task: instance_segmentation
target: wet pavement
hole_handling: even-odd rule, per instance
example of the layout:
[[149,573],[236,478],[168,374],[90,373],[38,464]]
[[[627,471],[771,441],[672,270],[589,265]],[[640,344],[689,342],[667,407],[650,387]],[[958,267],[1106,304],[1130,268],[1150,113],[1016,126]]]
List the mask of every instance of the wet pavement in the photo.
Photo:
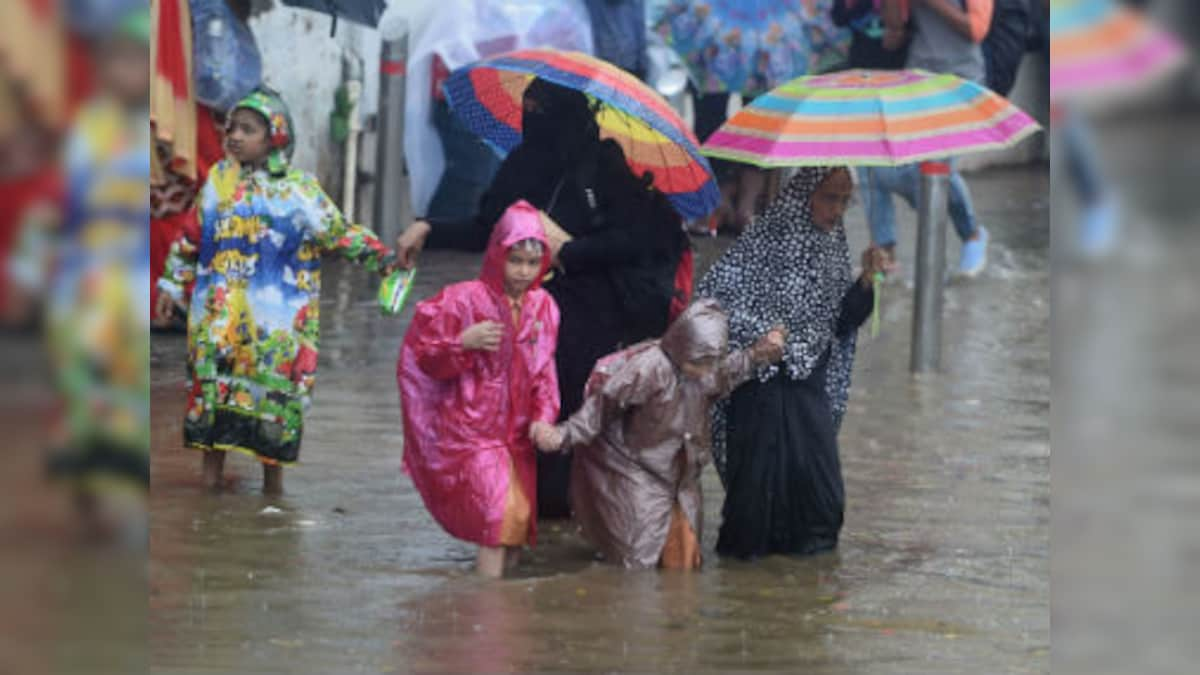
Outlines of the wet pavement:
[[[200,454],[180,447],[185,345],[181,336],[156,336],[151,347],[153,403],[149,659],[156,673],[273,673],[597,671],[682,672],[764,669],[811,673],[1038,673],[1050,671],[1050,308],[1048,170],[1040,166],[970,176],[979,216],[992,232],[991,266],[977,281],[950,284],[946,292],[944,374],[914,379],[908,372],[912,290],[904,280],[886,286],[880,336],[861,335],[850,407],[840,439],[849,508],[838,553],[810,558],[774,557],[750,563],[719,559],[713,552],[723,494],[714,470],[705,473],[705,566],[697,573],[628,572],[593,562],[591,552],[566,522],[548,524],[515,578],[486,582],[471,575],[474,547],[442,533],[399,468],[402,446],[394,361],[409,316],[381,318],[366,273],[330,262],[325,277],[320,373],[299,466],[286,472],[284,497],[263,497],[256,463],[231,455],[225,492],[210,495],[200,487]],[[447,252],[425,253],[414,298],[476,273],[478,256]],[[902,277],[911,278],[916,224],[910,210],[900,207]],[[854,259],[867,241],[861,208],[847,217]],[[729,240],[698,240],[703,265]],[[958,244],[950,228],[949,260],[956,261]]]
[[[1200,253],[1200,193],[1194,188],[1200,165],[1200,145],[1179,142],[1200,133],[1200,116],[1155,111],[1103,120],[1096,126],[1103,167],[1118,188],[1125,218],[1116,256],[1101,266],[1062,265],[1054,283],[1054,465],[1052,600],[1054,633],[1053,672],[1069,675],[1178,674],[1195,672],[1200,653],[1197,631],[1200,621],[1200,438],[1200,372],[1196,336],[1200,334],[1200,268],[1194,263]],[[1070,190],[1056,190],[1052,216],[1056,226],[1073,222]],[[1070,187],[1066,176],[1055,173],[1054,186]],[[1054,243],[1056,254],[1063,248],[1061,230]]]

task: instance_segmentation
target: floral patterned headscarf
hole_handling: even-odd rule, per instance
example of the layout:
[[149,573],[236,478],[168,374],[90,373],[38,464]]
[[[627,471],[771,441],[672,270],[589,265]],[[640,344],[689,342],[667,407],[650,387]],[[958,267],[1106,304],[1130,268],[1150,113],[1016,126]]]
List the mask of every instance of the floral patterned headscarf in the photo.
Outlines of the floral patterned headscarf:
[[281,176],[288,171],[294,146],[294,127],[288,107],[279,94],[265,87],[260,87],[246,96],[234,106],[234,110],[241,108],[248,109],[260,114],[268,121],[268,142],[271,148],[267,161],[267,171],[274,176]]

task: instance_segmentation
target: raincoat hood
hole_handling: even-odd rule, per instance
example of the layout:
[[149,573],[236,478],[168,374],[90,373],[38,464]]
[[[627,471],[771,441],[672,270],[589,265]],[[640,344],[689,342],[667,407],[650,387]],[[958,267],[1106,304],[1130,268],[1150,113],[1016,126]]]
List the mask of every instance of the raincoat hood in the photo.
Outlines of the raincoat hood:
[[676,366],[692,361],[719,358],[725,354],[728,346],[728,321],[718,302],[710,298],[696,302],[689,306],[668,329],[661,341],[661,347]]
[[539,288],[551,262],[550,249],[542,222],[543,214],[525,200],[519,200],[511,205],[504,213],[494,227],[486,250],[480,278],[489,288],[500,294],[504,294],[505,269],[508,252],[513,246],[522,241],[531,239],[541,242],[543,251],[541,270],[528,290]]
[[249,94],[236,104],[233,110],[243,108],[259,113],[268,121],[268,140],[270,147],[267,162],[268,172],[273,176],[281,176],[287,173],[294,147],[294,128],[289,109],[279,94],[265,88],[261,87]]

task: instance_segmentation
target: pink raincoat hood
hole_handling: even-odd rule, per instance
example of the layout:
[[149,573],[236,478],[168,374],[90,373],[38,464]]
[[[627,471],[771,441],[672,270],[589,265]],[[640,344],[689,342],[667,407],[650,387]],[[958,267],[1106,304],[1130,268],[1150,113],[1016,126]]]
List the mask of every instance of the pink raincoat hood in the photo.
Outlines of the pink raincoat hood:
[[549,268],[551,260],[549,244],[544,232],[540,212],[525,200],[519,200],[510,206],[495,225],[486,250],[480,278],[492,290],[502,294],[504,290],[505,267],[508,253],[513,246],[522,241],[532,239],[539,241],[543,248],[542,268],[529,290],[540,288],[542,279]]

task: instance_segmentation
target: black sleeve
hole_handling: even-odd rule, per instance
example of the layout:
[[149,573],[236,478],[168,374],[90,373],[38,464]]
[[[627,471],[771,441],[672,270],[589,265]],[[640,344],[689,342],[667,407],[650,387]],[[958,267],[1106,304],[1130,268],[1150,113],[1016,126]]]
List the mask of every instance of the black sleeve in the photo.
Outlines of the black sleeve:
[[426,243],[426,247],[434,249],[453,249],[471,251],[483,251],[490,236],[490,227],[484,229],[479,218],[463,220],[452,220],[437,218],[426,218],[432,228]]
[[873,310],[874,300],[874,287],[864,287],[856,280],[847,291],[843,298],[837,324],[837,337],[844,337],[856,330],[869,318]]
[[659,211],[647,186],[631,175],[619,145],[611,141],[604,141],[600,149],[598,178],[593,182],[606,193],[609,204],[603,211],[604,227],[577,237],[563,246],[559,258],[566,272],[588,272],[626,266],[636,266],[654,258],[659,246],[659,231],[663,222]]
[[501,164],[490,186],[480,199],[476,217],[467,220],[427,219],[432,228],[425,246],[431,248],[446,248],[473,251],[484,251],[495,223],[511,204],[522,198],[535,202],[534,193],[542,187],[535,184],[537,172],[531,171],[528,154],[519,148],[508,155]]
[[851,8],[847,8],[847,0],[834,0],[833,6],[831,11],[833,23],[840,27],[846,27],[854,20],[859,18],[871,11],[873,4],[870,0],[857,0]]
[[596,233],[574,239],[563,246],[559,255],[559,260],[568,274],[574,272],[588,272],[632,264],[639,260],[643,250],[629,225],[616,225]]

